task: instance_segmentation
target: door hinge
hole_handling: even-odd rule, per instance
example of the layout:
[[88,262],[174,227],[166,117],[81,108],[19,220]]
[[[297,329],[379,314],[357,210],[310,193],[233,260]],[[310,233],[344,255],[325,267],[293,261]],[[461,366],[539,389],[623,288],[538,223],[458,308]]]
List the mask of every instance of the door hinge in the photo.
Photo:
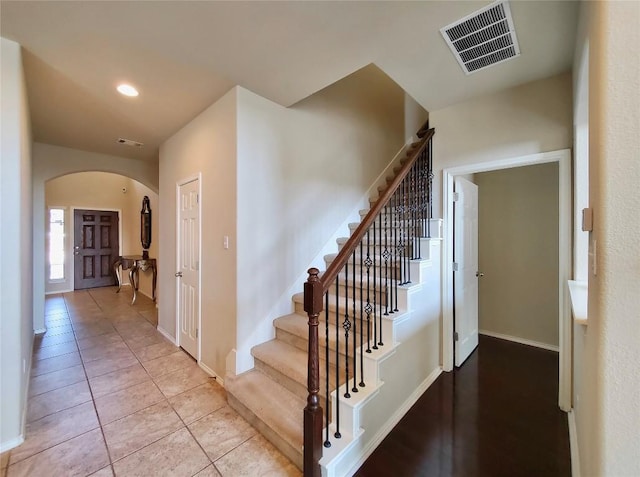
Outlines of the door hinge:
[[199,335],[199,331],[196,327],[195,334],[195,335],[197,339]]
[[460,194],[458,192],[454,192],[453,195],[453,200],[454,202],[459,201],[460,197]]
[[459,271],[459,264],[457,262],[453,262],[452,265],[452,270],[455,271]]
[[196,194],[196,203],[199,204],[199,194]]
[[458,332],[454,332],[454,341],[458,341],[459,339],[459,337]]

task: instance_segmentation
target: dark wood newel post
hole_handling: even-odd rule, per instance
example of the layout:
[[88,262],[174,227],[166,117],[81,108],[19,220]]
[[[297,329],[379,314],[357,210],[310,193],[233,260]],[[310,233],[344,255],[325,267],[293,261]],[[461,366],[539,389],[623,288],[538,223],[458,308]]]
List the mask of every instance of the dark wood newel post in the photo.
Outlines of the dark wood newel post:
[[319,461],[322,456],[322,409],[319,405],[319,353],[318,330],[318,317],[323,308],[323,290],[322,284],[318,276],[319,270],[315,268],[310,268],[308,280],[304,285],[304,309],[308,316],[309,333],[308,366],[308,393],[307,404],[304,410],[304,462],[303,469],[305,477],[321,477]]

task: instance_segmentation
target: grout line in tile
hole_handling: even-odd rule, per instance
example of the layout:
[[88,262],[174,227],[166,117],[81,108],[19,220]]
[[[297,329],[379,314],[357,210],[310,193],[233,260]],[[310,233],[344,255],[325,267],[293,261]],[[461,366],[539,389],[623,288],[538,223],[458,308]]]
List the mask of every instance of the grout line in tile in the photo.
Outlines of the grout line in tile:
[[[122,460],[129,456],[141,451],[146,448],[164,438],[170,435],[183,429],[183,427],[181,427],[173,430],[159,437],[155,440],[134,451],[124,455],[115,461],[111,461],[112,465],[113,464]],[[109,455],[109,456],[111,460],[110,453]],[[108,450],[108,446],[107,444],[107,448]]]
[[[81,356],[81,361],[83,369],[91,397],[91,401],[93,405],[94,410],[102,436],[108,459],[110,464],[112,463],[111,454],[109,448],[107,444],[106,438],[100,417],[98,413],[97,408],[95,403],[95,399],[89,380],[86,370],[84,362]],[[78,339],[74,332],[76,343],[78,347]],[[66,298],[64,301],[66,307]],[[113,472],[113,466],[112,471],[113,475],[116,475]]]
[[[29,423],[35,422],[46,417],[50,417],[62,412],[87,404],[89,401],[90,400],[71,406],[67,408],[56,411],[38,418],[32,421],[27,421],[26,424],[31,424]],[[55,391],[78,384],[79,383],[74,383],[64,387],[55,389],[47,392]],[[40,396],[47,393],[42,393],[37,395],[29,397],[29,401],[34,397]]]
[[[69,438],[50,446],[42,449],[35,453],[17,461],[18,462],[12,462],[11,455],[10,456],[9,464],[5,470],[8,474],[8,468],[16,464],[24,461],[42,453],[64,443],[94,431],[99,428],[94,428],[87,431]],[[85,404],[87,403],[82,403]]]
[[252,426],[249,426],[257,433],[249,437],[219,457],[213,462],[214,464],[221,459],[242,445],[255,437],[259,434],[257,430]]

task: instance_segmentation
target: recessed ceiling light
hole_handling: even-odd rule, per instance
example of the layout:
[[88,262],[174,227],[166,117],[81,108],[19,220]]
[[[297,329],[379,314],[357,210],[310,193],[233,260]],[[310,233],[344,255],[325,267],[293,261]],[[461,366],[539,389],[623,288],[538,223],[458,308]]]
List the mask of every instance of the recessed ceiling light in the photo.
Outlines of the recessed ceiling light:
[[139,95],[139,93],[136,88],[128,84],[121,84],[117,87],[117,91],[126,96],[135,97]]

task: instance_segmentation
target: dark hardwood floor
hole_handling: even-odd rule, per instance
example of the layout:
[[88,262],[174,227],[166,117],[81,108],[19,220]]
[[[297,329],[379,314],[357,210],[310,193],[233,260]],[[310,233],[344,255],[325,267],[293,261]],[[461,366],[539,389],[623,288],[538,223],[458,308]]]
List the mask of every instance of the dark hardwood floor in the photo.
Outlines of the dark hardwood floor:
[[558,354],[552,352],[480,335],[480,345],[462,367],[451,373],[443,373],[410,410],[363,465],[355,475],[360,477],[389,476],[465,476],[531,476],[542,477],[571,476],[571,469],[567,415],[558,408]]

